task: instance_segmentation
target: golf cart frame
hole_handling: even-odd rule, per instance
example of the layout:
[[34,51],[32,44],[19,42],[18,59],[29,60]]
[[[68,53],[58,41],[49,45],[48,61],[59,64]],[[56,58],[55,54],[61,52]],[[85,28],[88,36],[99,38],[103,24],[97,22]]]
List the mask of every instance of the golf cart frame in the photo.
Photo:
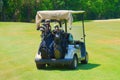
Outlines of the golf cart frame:
[[[83,37],[82,35],[83,39],[83,42],[79,41],[74,41],[74,44],[69,44],[68,47],[67,53],[63,59],[54,59],[56,58],[50,59],[42,59],[40,51],[38,49],[38,53],[36,55],[35,59],[36,67],[39,69],[46,67],[46,63],[48,65],[61,65],[59,64],[65,65],[69,65],[70,68],[75,69],[77,68],[79,62],[81,62],[83,64],[87,64],[88,62],[88,54],[86,50],[85,41],[85,35],[84,20],[84,15],[85,11],[80,11],[64,10],[56,10],[54,11],[38,11],[36,15],[36,23],[37,27],[39,27],[42,20],[47,19],[55,20],[62,21],[60,20],[64,21],[65,25],[65,31],[67,34],[67,22],[68,20],[70,27],[71,25],[73,20],[72,15],[73,14],[81,14],[82,16],[82,25]],[[60,25],[62,25],[61,23],[60,21]],[[71,27],[70,28],[71,30]]]

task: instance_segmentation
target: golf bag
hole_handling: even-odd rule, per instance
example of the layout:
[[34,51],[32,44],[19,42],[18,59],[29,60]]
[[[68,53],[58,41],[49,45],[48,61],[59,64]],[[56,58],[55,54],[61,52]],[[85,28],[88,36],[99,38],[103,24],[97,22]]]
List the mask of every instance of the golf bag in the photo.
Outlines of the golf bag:
[[53,42],[53,37],[51,33],[50,33],[44,37],[40,45],[39,52],[40,50],[41,56],[43,59],[48,59],[53,57],[54,55]]
[[54,40],[54,55],[56,59],[59,59],[64,58],[65,54],[65,50],[63,49],[65,49],[64,36],[64,32],[60,31],[61,32],[57,32],[55,35]]

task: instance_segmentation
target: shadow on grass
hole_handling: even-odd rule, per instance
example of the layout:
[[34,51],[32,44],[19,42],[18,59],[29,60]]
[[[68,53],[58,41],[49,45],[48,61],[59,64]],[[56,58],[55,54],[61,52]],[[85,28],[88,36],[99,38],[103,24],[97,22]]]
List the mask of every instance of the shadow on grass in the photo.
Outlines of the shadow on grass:
[[99,64],[87,63],[89,64],[79,64],[78,69],[83,70],[87,70],[95,68],[101,65]]
[[54,70],[67,71],[72,71],[83,70],[87,70],[95,68],[101,65],[99,64],[95,64],[89,63],[87,64],[79,64],[77,69],[70,69],[69,67],[65,66],[50,66],[43,69],[41,70],[48,70],[49,71]]

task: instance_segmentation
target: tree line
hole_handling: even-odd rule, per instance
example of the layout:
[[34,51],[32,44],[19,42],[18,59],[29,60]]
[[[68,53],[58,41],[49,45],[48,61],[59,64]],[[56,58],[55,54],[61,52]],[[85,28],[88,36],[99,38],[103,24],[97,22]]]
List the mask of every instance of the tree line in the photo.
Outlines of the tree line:
[[[35,16],[37,11],[44,10],[85,10],[86,12],[85,19],[103,19],[116,18],[120,18],[120,0],[0,0],[0,21],[17,21],[30,22],[34,22]],[[80,16],[78,15],[74,17],[76,17],[76,19],[79,19]]]

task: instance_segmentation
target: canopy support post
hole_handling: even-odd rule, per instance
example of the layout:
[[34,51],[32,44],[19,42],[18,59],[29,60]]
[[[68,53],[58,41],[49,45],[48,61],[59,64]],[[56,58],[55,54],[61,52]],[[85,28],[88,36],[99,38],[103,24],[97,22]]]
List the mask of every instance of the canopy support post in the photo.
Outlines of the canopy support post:
[[85,35],[86,37],[85,33],[84,22],[84,14],[82,14],[82,22],[83,32],[84,44],[85,42]]
[[67,21],[65,19],[65,31],[67,34]]

